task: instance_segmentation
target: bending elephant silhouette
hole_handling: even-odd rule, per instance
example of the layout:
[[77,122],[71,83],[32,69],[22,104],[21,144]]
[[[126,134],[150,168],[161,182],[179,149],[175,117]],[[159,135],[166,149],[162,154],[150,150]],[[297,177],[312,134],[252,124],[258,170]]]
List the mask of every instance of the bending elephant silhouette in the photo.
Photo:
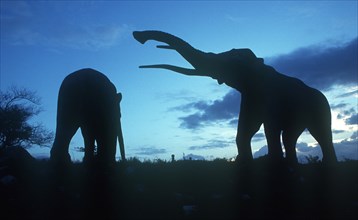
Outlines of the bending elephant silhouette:
[[[57,112],[57,122],[55,139],[51,151],[51,160],[60,163],[66,163],[71,161],[68,151],[70,141],[76,132],[80,127],[84,140],[85,150],[83,162],[92,162],[96,159],[99,163],[108,164],[115,161],[116,147],[117,137],[119,144],[122,161],[125,160],[125,152],[121,124],[120,102],[122,98],[122,94],[116,92],[116,88],[104,74],[92,69],[81,69],[70,74],[64,79],[59,90]],[[94,154],[95,142],[97,143],[97,155]]]
[[326,98],[321,92],[304,84],[301,80],[281,74],[272,67],[264,64],[264,59],[256,57],[250,49],[234,49],[221,53],[206,53],[196,49],[182,39],[167,33],[159,31],[136,31],[132,33],[136,40],[143,44],[150,39],[168,44],[156,46],[159,48],[175,50],[195,68],[191,69],[165,64],[139,66],[142,68],[161,68],[192,76],[208,76],[217,80],[219,84],[224,83],[241,92],[241,103],[236,140],[238,151],[237,161],[245,163],[252,161],[251,139],[263,123],[268,146],[268,156],[275,161],[284,158],[280,139],[282,133],[282,139],[286,153],[286,159],[291,162],[297,163],[296,150],[297,139],[306,128],[318,142],[321,147],[323,155],[323,161],[328,163],[337,161],[332,141],[331,122],[331,116],[330,107]]

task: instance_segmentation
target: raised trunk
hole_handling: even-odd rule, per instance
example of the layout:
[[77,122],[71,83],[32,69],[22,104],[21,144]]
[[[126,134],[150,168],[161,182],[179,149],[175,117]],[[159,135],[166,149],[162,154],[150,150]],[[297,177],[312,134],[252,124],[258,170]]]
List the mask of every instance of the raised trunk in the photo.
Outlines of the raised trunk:
[[[159,48],[174,49],[195,68],[198,72],[194,73],[195,72],[187,72],[188,69],[181,69],[178,67],[165,65],[151,66],[142,66],[145,68],[163,68],[172,70],[181,73],[188,75],[195,75],[210,76],[209,74],[213,72],[213,68],[212,63],[210,58],[212,57],[210,53],[205,53],[201,51],[196,49],[189,44],[183,40],[173,35],[164,32],[158,31],[136,31],[132,33],[136,40],[143,44],[149,40],[154,40],[168,44],[170,46],[158,46]],[[171,68],[164,68],[169,67]]]

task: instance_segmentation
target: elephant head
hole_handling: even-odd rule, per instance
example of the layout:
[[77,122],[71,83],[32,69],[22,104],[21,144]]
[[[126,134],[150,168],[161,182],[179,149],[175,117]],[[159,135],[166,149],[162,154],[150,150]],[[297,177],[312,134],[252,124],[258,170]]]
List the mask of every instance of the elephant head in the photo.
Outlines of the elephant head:
[[195,69],[190,69],[166,64],[148,65],[140,66],[140,68],[159,68],[166,69],[187,75],[202,76],[207,76],[217,80],[219,84],[224,83],[242,92],[242,84],[241,82],[246,81],[247,76],[257,68],[265,66],[262,58],[257,58],[253,52],[249,49],[233,49],[229,51],[217,54],[213,53],[207,53],[196,49],[183,40],[173,35],[159,31],[136,31],[132,33],[136,40],[143,44],[149,40],[154,40],[168,44],[166,45],[160,45],[156,48],[171,49],[176,50],[180,55],[192,65]]

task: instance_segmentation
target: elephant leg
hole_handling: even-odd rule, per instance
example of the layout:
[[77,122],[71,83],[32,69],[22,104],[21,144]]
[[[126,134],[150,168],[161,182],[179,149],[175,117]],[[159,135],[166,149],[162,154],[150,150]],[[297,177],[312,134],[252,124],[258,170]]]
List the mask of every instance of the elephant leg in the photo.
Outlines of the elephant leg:
[[79,127],[76,123],[69,119],[62,120],[62,118],[58,118],[56,128],[56,133],[54,143],[51,150],[50,155],[50,159],[53,161],[61,163],[67,163],[71,161],[70,155],[69,155],[68,151],[70,142],[72,138],[76,132]]
[[101,129],[101,134],[99,134],[97,140],[96,138],[97,144],[97,154],[99,162],[103,164],[111,164],[115,162],[116,147],[117,137],[116,130],[114,129]]
[[276,127],[265,123],[264,125],[265,135],[267,140],[268,150],[268,155],[270,159],[274,160],[274,161],[283,159],[283,155],[282,148],[280,140],[281,134],[281,130]]
[[296,150],[296,145],[298,137],[299,137],[304,130],[303,128],[298,128],[296,129],[285,129],[282,134],[282,138],[283,144],[285,148],[286,153],[286,157],[287,161],[293,164],[297,164],[298,163],[297,159]]
[[260,112],[258,110],[258,106],[253,103],[247,101],[247,97],[243,96],[242,97],[239,119],[236,140],[238,151],[237,161],[238,159],[240,163],[249,162],[253,160],[251,145],[251,140],[254,134],[259,130],[262,123],[261,116]]
[[81,126],[81,130],[84,141],[84,145],[85,145],[83,162],[87,163],[89,162],[93,162],[95,154],[94,155],[95,147],[95,141],[94,132],[88,127],[90,126]]
[[311,103],[312,103],[310,118],[309,123],[307,127],[309,131],[319,144],[321,148],[323,156],[322,161],[325,163],[333,163],[337,162],[337,158],[335,152],[332,139],[331,120],[331,114],[330,107],[327,100],[322,93],[317,90],[313,90],[311,95],[312,99]]
[[311,134],[316,140],[319,144],[321,148],[323,156],[322,161],[325,163],[333,163],[337,162],[337,158],[335,152],[332,139],[332,134],[331,129],[329,123],[319,123],[321,124],[312,123],[312,125],[308,127],[308,129]]

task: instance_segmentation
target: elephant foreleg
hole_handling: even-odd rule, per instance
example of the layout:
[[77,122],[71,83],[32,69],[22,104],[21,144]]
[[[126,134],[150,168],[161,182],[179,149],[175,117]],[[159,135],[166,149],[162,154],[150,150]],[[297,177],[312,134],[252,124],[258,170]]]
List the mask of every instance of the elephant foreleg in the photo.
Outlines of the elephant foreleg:
[[84,156],[83,161],[87,163],[89,162],[93,162],[95,157],[95,139],[94,132],[89,129],[88,126],[82,126],[81,129],[82,134],[84,141],[85,148],[84,151]]
[[282,159],[283,159],[283,154],[280,137],[281,137],[281,130],[275,126],[274,125],[265,123],[264,126],[265,133],[267,141],[268,149],[268,154],[269,158],[275,161]]
[[97,144],[97,156],[99,163],[103,165],[112,164],[115,162],[116,146],[117,139],[117,135],[115,129],[114,131],[110,129],[102,128],[101,130],[101,134],[99,134],[97,140],[96,138]]
[[241,163],[249,162],[253,160],[251,145],[251,140],[254,134],[259,130],[262,123],[260,109],[258,105],[254,102],[248,101],[247,97],[243,96],[242,97],[240,112],[238,126],[236,140],[238,151],[238,155],[237,159]]

